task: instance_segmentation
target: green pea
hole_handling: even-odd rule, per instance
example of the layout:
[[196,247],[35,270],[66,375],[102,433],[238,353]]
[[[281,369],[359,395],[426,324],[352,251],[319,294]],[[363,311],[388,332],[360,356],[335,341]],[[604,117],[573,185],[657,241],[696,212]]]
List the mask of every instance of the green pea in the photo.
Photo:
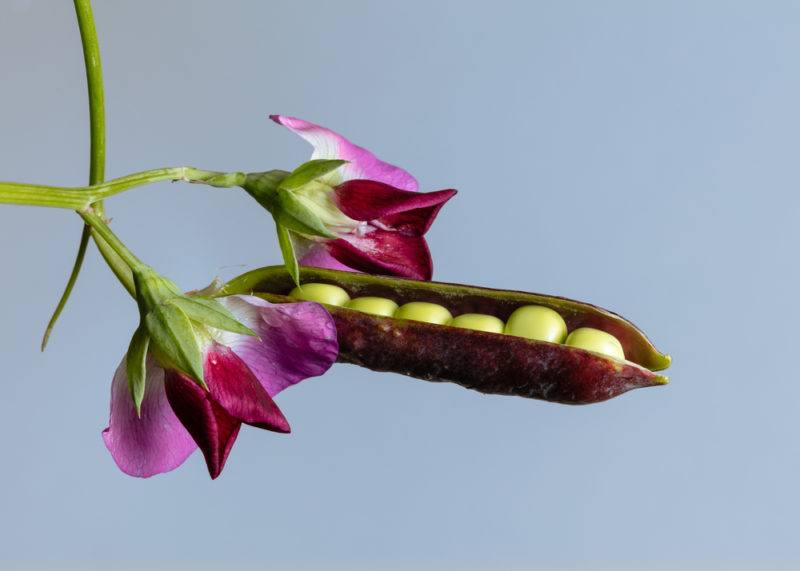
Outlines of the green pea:
[[394,317],[443,325],[448,324],[452,319],[451,313],[444,307],[437,304],[425,302],[410,302],[400,306]]
[[345,290],[335,285],[320,283],[307,283],[293,289],[289,294],[289,297],[299,300],[318,302],[337,306],[341,306],[345,304],[350,300],[349,296]]
[[623,348],[619,340],[609,333],[596,329],[587,327],[583,327],[574,330],[569,334],[565,342],[566,345],[580,348],[610,356],[621,360],[625,359]]
[[389,299],[380,297],[371,297],[367,296],[352,299],[345,304],[347,308],[378,316],[393,317],[399,306],[393,301]]
[[450,325],[456,327],[494,333],[503,333],[504,329],[504,325],[503,321],[496,317],[491,315],[471,313],[467,313],[458,316],[454,318]]
[[535,305],[528,305],[516,309],[509,318],[505,327],[505,334],[554,343],[562,343],[567,335],[567,326],[559,313],[547,307]]

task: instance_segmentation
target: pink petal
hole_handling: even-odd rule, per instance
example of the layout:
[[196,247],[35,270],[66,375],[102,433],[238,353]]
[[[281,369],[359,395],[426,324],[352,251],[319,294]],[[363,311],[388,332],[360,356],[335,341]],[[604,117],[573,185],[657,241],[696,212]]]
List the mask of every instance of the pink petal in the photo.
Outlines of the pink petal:
[[324,374],[335,361],[338,355],[338,344],[334,322],[329,313],[319,304],[307,302],[287,304],[273,304],[254,296],[230,296],[219,299],[239,320],[258,334],[259,338],[229,333],[222,335],[221,342],[229,346],[247,365],[270,396],[274,396],[284,389],[304,379]]
[[271,120],[288,128],[309,142],[315,148],[311,159],[341,159],[350,161],[330,175],[327,181],[333,186],[347,180],[356,179],[368,179],[386,183],[398,188],[410,191],[418,191],[417,180],[405,170],[382,161],[369,151],[350,142],[340,135],[328,129],[300,119],[279,115],[270,115]]
[[425,193],[405,191],[380,182],[368,180],[352,180],[343,183],[335,188],[335,193],[337,205],[345,215],[356,220],[365,221],[379,220],[383,224],[399,230],[418,235],[422,235],[429,229],[440,209],[457,191],[451,189]]
[[291,233],[291,238],[298,260],[301,265],[346,271],[357,271],[342,264],[331,256],[325,247],[324,243],[318,242],[302,237],[295,233]]
[[304,266],[308,266],[345,271],[358,271],[343,264],[331,256],[323,243],[316,243],[314,247],[310,249],[303,257],[299,259],[299,263]]
[[203,452],[211,478],[216,479],[222,470],[241,426],[241,422],[227,413],[227,411],[211,397],[210,393],[182,373],[170,370],[166,374],[166,393],[170,404],[175,413]]
[[147,364],[146,387],[141,409],[141,418],[137,417],[133,401],[129,391],[124,358],[114,376],[111,391],[111,409],[109,425],[102,433],[103,441],[120,469],[131,476],[148,477],[175,469],[198,447],[174,413],[167,400],[164,385],[164,370],[149,358]]
[[245,423],[272,431],[288,433],[290,429],[288,422],[278,407],[245,363],[231,348],[214,343],[207,353],[204,371],[207,385],[212,398],[233,417]]
[[362,236],[351,234],[344,235],[339,239],[330,241],[325,244],[331,256],[348,266],[367,273],[386,274],[421,280],[431,280],[433,270],[430,252],[424,238],[403,233],[377,229]]

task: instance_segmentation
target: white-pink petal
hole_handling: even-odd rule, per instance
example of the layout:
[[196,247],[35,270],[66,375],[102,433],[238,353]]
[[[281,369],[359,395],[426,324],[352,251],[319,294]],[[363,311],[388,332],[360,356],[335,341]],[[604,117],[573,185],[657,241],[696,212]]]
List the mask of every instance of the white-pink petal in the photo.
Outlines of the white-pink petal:
[[326,177],[326,182],[334,186],[347,180],[364,179],[379,181],[403,190],[418,191],[418,182],[411,174],[404,170],[381,160],[368,150],[354,144],[340,135],[329,129],[301,119],[279,115],[270,115],[271,119],[293,131],[315,147],[311,159],[340,159],[350,161]]

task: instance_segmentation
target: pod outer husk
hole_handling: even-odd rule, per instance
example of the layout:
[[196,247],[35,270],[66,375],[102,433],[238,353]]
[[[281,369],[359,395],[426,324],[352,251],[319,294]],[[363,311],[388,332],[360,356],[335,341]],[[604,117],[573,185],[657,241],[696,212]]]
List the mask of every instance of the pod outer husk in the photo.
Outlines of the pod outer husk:
[[[369,295],[387,297],[401,304],[410,301],[428,301],[446,306],[455,313],[488,313],[506,320],[513,310],[524,304],[541,304],[557,310],[564,318],[570,330],[582,326],[597,327],[615,335],[621,342],[630,361],[621,361],[574,347],[497,334],[371,315],[339,307],[327,306],[336,323],[340,348],[339,361],[379,371],[395,372],[430,381],[449,381],[484,393],[521,396],[568,404],[588,404],[610,399],[632,389],[665,384],[669,379],[652,371],[669,366],[670,358],[658,352],[636,327],[619,316],[591,305],[558,297],[434,282],[427,282],[303,267],[300,281],[331,283],[346,289],[352,297]],[[247,272],[223,286],[218,295],[253,293],[275,302],[292,302],[285,295],[294,285],[281,265]]]

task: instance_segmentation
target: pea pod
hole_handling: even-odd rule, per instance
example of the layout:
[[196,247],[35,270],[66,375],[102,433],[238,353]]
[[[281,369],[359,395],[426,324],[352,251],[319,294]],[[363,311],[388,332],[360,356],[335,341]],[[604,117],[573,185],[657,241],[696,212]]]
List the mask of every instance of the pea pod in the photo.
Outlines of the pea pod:
[[[470,313],[493,315],[505,321],[514,310],[525,305],[541,305],[555,310],[562,316],[570,331],[582,327],[601,329],[616,337],[622,345],[627,360],[621,361],[576,347],[501,334],[375,315],[341,307],[326,306],[336,323],[340,348],[339,362],[354,364],[378,371],[390,371],[430,381],[449,381],[484,393],[514,395],[568,404],[587,404],[610,399],[632,389],[667,384],[668,378],[654,372],[668,367],[672,359],[658,351],[641,331],[622,317],[592,305],[560,297],[455,284],[410,280],[308,267],[300,269],[301,283],[327,283],[339,286],[353,298],[367,296],[389,298],[399,305],[416,301],[435,303],[448,308],[454,316]],[[247,272],[224,285],[217,295],[254,294],[273,302],[294,302],[286,295],[295,287],[291,277],[280,265]]]

